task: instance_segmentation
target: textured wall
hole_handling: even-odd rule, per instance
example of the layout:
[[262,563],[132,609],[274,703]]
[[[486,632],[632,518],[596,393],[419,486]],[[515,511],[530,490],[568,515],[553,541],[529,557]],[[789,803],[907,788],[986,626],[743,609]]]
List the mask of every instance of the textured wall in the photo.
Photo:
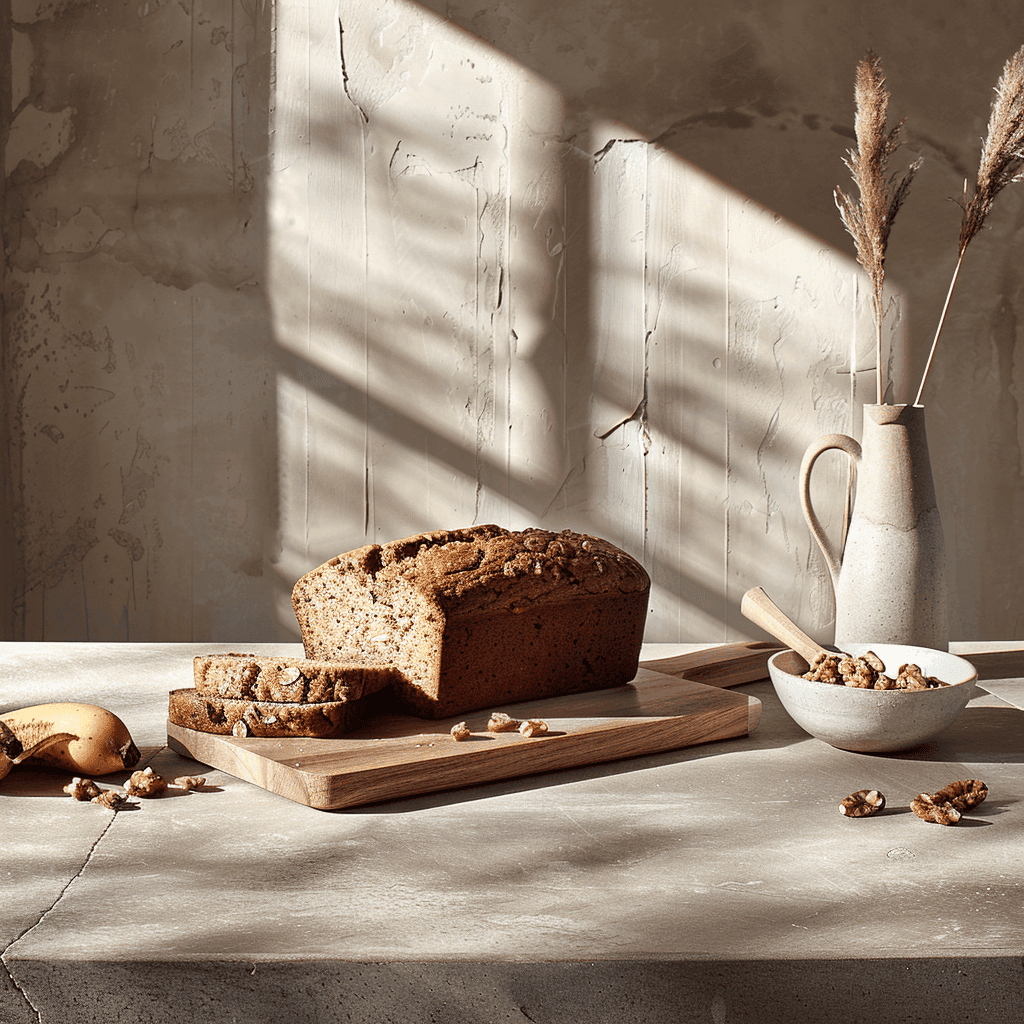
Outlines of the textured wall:
[[[852,68],[870,45],[884,56],[896,117],[907,115],[908,154],[927,160],[893,233],[889,262],[897,401],[911,399],[955,256],[962,178],[972,173],[1001,63],[1024,39],[1024,3],[784,4],[592,3],[289,2],[114,5],[13,0],[5,45],[12,53],[5,106],[4,427],[7,446],[4,629],[25,639],[269,639],[295,632],[287,595],[296,576],[341,550],[426,529],[483,521],[579,528],[608,537],[644,559],[655,580],[649,639],[724,639],[748,635],[737,604],[747,587],[761,584],[813,633],[829,636],[831,589],[798,510],[795,480],[802,450],[821,432],[858,429],[858,403],[873,399],[872,330],[862,281],[831,199],[852,129]],[[1007,192],[970,254],[925,401],[954,585],[955,635],[1018,636],[1022,587],[1012,560],[1022,511],[1016,350],[1024,196]],[[821,462],[814,497],[835,530],[841,520],[845,466],[831,456]]]
[[274,384],[263,281],[270,25],[268,9],[225,0],[180,4],[55,3],[13,0],[10,128],[5,147],[4,407],[7,431],[10,570],[5,575],[4,615],[9,633],[29,639],[94,638],[172,640],[273,630],[265,551],[272,550],[274,522]]

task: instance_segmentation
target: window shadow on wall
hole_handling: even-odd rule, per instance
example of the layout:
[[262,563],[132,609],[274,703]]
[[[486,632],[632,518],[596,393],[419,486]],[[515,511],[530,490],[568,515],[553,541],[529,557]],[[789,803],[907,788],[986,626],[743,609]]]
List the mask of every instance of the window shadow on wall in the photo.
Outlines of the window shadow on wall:
[[[642,558],[655,581],[648,640],[725,640],[749,634],[737,610],[746,588],[764,584],[810,631],[828,631],[832,596],[798,510],[796,470],[805,446],[825,431],[851,430],[851,402],[868,362],[852,343],[864,311],[852,260],[668,148],[617,118],[615,104],[579,102],[587,74],[567,72],[554,53],[526,65],[518,59],[526,44],[510,30],[491,46],[450,6],[440,18],[421,5],[401,2],[370,11],[342,6],[342,14],[280,11],[277,120],[269,200],[269,277],[277,347],[280,510],[279,622],[294,631],[288,594],[297,576],[341,551],[422,531],[491,520],[513,528],[535,525],[600,534]],[[823,460],[815,486],[820,514],[834,530],[841,515],[845,467]],[[605,61],[598,32],[594,60]]]
[[[780,193],[758,178],[758,158],[731,162],[720,132],[741,133],[739,107],[769,110],[764,55],[749,39],[738,43],[746,100],[710,51],[694,65],[713,72],[702,86],[672,53],[675,12],[610,8],[601,24],[525,2],[483,12],[408,3],[250,6],[222,2],[201,9],[163,4],[115,27],[99,8],[13,10],[5,202],[4,439],[10,459],[5,521],[6,635],[30,640],[240,640],[296,636],[288,595],[299,575],[340,551],[425,530],[483,522],[580,530],[606,537],[644,560],[654,580],[649,640],[726,640],[745,633],[737,602],[748,585],[772,583],[773,597],[812,631],[830,621],[830,594],[796,507],[795,467],[804,446],[825,430],[849,429],[851,340],[863,311],[852,263],[812,234],[832,179],[797,228],[799,186]],[[820,509],[834,529],[843,469],[822,465]],[[693,116],[690,91],[723,113],[717,121]],[[721,33],[730,16],[704,12],[704,29]]]

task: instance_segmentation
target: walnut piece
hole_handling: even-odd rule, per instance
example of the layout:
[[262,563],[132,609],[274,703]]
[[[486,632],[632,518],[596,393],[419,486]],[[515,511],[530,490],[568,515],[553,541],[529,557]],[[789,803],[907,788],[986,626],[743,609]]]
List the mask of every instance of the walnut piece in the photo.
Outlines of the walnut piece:
[[124,788],[127,795],[148,798],[158,797],[166,791],[167,784],[163,777],[153,772],[152,766],[143,770],[134,772],[125,784]]
[[517,730],[525,737],[529,738],[538,735],[542,735],[548,732],[548,724],[542,720],[530,719],[520,723]]
[[454,741],[464,741],[469,739],[472,735],[467,723],[464,721],[453,726],[450,731],[450,735]]
[[853,656],[848,654],[823,652],[816,655],[809,668],[801,677],[809,680],[858,688],[885,690],[899,689],[904,690],[920,690],[949,685],[934,677],[925,677],[919,666],[912,664],[903,664],[896,677],[892,678],[884,674],[884,664],[874,652],[870,651],[861,656]]
[[93,780],[86,778],[74,777],[71,782],[63,788],[63,791],[78,801],[91,801],[101,793],[100,787]]
[[182,776],[174,779],[173,785],[186,791],[190,791],[203,788],[206,784],[206,778],[199,776]]
[[881,659],[871,650],[861,656],[861,660],[877,673],[884,673],[885,666]]
[[494,733],[498,733],[516,731],[520,725],[520,721],[503,712],[493,712],[487,724],[487,731]]
[[945,800],[962,813],[970,810],[985,800],[988,793],[988,787],[983,781],[970,779],[950,783],[937,793],[932,795],[933,800]]
[[873,789],[869,790],[865,789],[849,795],[840,802],[839,809],[843,815],[853,817],[864,817],[874,815],[885,808],[885,796],[877,790]]
[[916,816],[925,820],[945,825],[954,825],[961,819],[961,813],[953,804],[937,795],[919,794],[911,803],[911,808]]
[[91,801],[115,811],[121,810],[130,806],[134,806],[133,802],[122,793],[112,789],[108,789],[100,792],[97,796],[93,797]]
[[842,682],[839,670],[840,656],[822,652],[815,656],[808,671],[804,673],[802,677],[809,680],[827,683],[838,683]]

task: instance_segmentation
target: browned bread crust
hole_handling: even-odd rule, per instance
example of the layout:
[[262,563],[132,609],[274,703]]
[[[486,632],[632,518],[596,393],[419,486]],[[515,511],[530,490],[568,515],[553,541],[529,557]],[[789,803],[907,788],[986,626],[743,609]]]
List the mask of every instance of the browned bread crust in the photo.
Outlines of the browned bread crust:
[[352,701],[380,690],[395,679],[396,671],[386,666],[316,661],[301,658],[229,653],[198,656],[194,658],[195,689],[202,695],[245,700],[290,703],[308,703]]
[[396,689],[415,713],[435,719],[510,702],[584,691],[628,683],[636,673],[646,617],[650,580],[644,568],[630,555],[604,540],[567,531],[559,533],[536,529],[512,532],[493,525],[427,533],[383,545],[369,545],[332,559],[299,579],[291,595],[307,658],[393,665],[400,673]]
[[168,717],[172,723],[201,732],[263,737],[316,737],[327,738],[340,735],[362,721],[360,702],[353,701],[300,704],[241,700],[204,695],[191,688],[170,691]]

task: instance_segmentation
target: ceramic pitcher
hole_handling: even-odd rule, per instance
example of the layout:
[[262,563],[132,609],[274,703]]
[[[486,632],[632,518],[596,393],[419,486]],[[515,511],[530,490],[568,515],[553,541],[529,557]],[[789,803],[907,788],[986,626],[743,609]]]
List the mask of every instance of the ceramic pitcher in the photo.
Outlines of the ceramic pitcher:
[[[809,527],[825,558],[835,593],[836,646],[841,647],[846,643],[901,643],[948,650],[947,595],[944,540],[934,490],[922,406],[901,405],[864,405],[862,443],[844,434],[827,434],[809,447],[802,462],[800,480],[802,506]],[[845,544],[841,552],[827,537],[813,509],[810,494],[810,473],[817,457],[831,448],[847,453],[856,465],[855,499]]]

